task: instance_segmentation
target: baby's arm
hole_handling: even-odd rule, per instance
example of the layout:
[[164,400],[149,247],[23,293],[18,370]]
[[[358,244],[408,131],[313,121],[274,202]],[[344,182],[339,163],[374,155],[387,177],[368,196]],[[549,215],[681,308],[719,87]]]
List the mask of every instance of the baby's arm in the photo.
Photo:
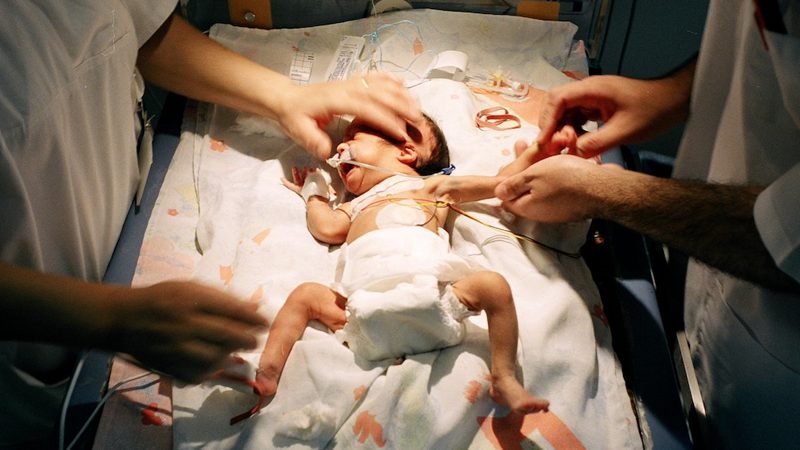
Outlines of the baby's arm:
[[316,169],[304,168],[301,172],[294,168],[292,172],[293,180],[282,179],[285,186],[299,195],[306,201],[307,213],[307,226],[312,235],[318,240],[325,243],[337,245],[345,242],[350,225],[350,218],[347,212],[349,208],[349,202],[334,210],[330,205],[326,192],[318,192],[314,190],[309,195],[302,192],[306,180]]
[[437,176],[426,179],[426,187],[437,199],[449,202],[460,203],[481,200],[494,197],[494,188],[507,177],[522,171],[541,158],[537,143],[528,146],[521,141],[517,143],[515,150],[518,156],[515,160],[503,168],[494,176]]
[[350,217],[346,212],[349,207],[349,203],[345,204],[334,210],[330,205],[327,199],[317,196],[312,196],[307,203],[307,216],[308,228],[312,235],[319,241],[335,245],[341,244],[345,242],[350,226]]
[[518,141],[515,145],[515,151],[517,154],[517,158],[512,162],[499,170],[498,175],[503,178],[519,173],[526,169],[531,165],[544,157],[543,153],[540,153],[538,144],[534,142],[529,146],[523,141]]
[[505,178],[498,176],[482,176],[474,175],[466,176],[440,175],[426,179],[425,189],[436,199],[450,203],[461,203],[481,200],[494,197],[494,188]]

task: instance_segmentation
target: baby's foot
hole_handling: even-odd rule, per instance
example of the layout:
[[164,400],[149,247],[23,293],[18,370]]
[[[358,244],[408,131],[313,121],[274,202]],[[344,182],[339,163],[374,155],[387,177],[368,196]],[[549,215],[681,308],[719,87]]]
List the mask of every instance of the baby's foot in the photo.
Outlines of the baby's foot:
[[230,419],[230,424],[233,425],[255,415],[268,403],[267,399],[275,394],[277,390],[278,381],[280,376],[279,370],[274,367],[269,366],[256,369],[255,379],[247,382],[252,386],[253,391],[258,397],[258,402],[249,410]]
[[542,411],[547,411],[549,406],[549,401],[535,397],[526,391],[522,385],[518,382],[514,376],[505,376],[501,377],[493,377],[493,381],[489,391],[491,398],[497,403],[508,406],[513,412],[521,415]]
[[258,368],[256,372],[254,389],[261,399],[272,396],[276,393],[279,379],[280,377],[280,372],[278,368],[269,365]]

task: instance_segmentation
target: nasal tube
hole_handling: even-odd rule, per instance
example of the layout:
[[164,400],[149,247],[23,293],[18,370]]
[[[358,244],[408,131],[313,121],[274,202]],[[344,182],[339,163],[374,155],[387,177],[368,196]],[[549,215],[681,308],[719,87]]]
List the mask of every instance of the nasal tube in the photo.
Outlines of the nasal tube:
[[361,165],[354,160],[355,156],[355,146],[348,144],[348,146],[340,153],[335,154],[334,156],[326,160],[327,164],[331,166],[332,168],[336,168],[343,163],[348,163],[356,165]]
[[[351,144],[347,144],[347,147],[341,152],[326,160],[327,164],[337,170],[341,164],[351,164],[369,169],[382,171],[404,176],[413,177],[412,175],[405,174],[397,172],[384,168],[368,164],[355,161],[356,153],[356,147]],[[455,169],[455,165],[451,164],[449,166],[443,169],[435,175],[441,174],[450,175]],[[426,178],[433,175],[429,175],[427,176],[419,176],[419,178]]]

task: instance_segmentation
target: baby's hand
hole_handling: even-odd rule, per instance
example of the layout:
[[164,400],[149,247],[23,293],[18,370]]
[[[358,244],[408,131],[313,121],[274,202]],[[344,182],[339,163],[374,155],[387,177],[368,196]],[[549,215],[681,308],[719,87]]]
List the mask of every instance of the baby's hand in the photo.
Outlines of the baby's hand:
[[282,178],[281,181],[283,185],[297,194],[300,195],[301,190],[305,180],[309,172],[316,169],[308,167],[303,167],[301,171],[296,166],[292,168],[292,182],[285,178]]
[[330,184],[330,177],[327,172],[320,170],[316,168],[304,167],[300,171],[297,167],[293,167],[292,172],[292,182],[286,179],[282,179],[283,185],[299,195],[307,202],[311,196],[316,196],[321,197],[327,200],[332,195],[336,195],[335,191]]

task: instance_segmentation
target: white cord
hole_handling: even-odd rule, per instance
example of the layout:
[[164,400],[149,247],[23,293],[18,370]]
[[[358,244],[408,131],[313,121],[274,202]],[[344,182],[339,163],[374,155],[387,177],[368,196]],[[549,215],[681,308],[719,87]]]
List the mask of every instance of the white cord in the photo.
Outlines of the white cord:
[[[138,374],[118,382],[105,393],[89,417],[66,448],[64,447],[66,415],[70,399],[73,393],[79,375],[82,369],[88,353],[84,353],[81,357],[78,362],[64,400],[61,413],[59,427],[59,450],[71,450],[99,412],[106,401],[124,385],[149,375],[154,375],[154,373],[149,371]],[[153,382],[149,382],[131,389],[142,389],[151,386]]]
[[84,352],[78,360],[73,374],[68,386],[62,405],[59,422],[59,437],[58,446],[59,450],[64,450],[65,428],[66,418],[68,407],[76,385],[76,383],[88,354],[88,352]]

